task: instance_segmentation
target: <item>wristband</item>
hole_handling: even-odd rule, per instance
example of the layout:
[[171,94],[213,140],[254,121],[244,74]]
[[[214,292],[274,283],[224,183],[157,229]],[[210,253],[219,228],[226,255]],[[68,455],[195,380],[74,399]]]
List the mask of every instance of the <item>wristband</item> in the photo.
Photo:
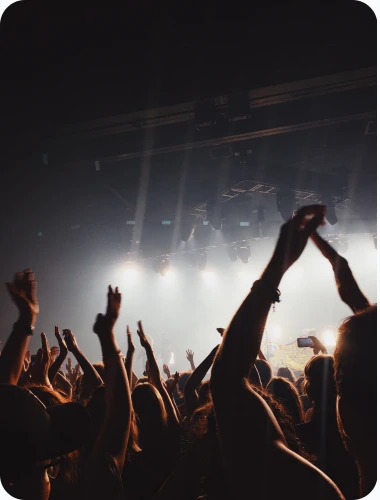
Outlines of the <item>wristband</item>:
[[18,322],[15,322],[13,326],[13,330],[20,330],[24,332],[27,336],[32,336],[34,333],[35,327],[30,325],[26,325],[22,323]]

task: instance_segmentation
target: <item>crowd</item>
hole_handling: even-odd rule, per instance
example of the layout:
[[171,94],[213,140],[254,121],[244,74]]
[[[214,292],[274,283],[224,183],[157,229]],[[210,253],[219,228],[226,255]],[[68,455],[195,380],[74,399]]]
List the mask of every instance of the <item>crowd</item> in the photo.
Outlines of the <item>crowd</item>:
[[[226,329],[218,328],[222,340],[199,365],[195,366],[192,350],[185,352],[192,368],[188,372],[171,374],[167,365],[163,366],[164,380],[155,356],[151,339],[139,321],[137,335],[146,356],[145,376],[138,378],[133,370],[134,346],[132,331],[127,327],[128,351],[124,359],[114,336],[114,328],[121,308],[121,292],[109,285],[106,313],[97,315],[93,328],[101,347],[103,362],[91,364],[72,332],[54,327],[58,346],[50,348],[46,335],[41,333],[41,347],[33,357],[27,347],[39,312],[35,277],[30,269],[18,274],[6,286],[19,314],[0,356],[0,476],[4,488],[14,497],[26,500],[66,500],[225,499],[355,499],[365,497],[376,484],[376,305],[371,305],[358,287],[347,262],[317,232],[326,214],[324,205],[302,207],[281,229],[274,252],[260,278],[255,282]],[[279,287],[282,277],[301,255],[310,238],[331,263],[340,297],[354,313],[341,324],[334,356],[330,356],[317,338],[312,336],[314,353],[298,379],[285,366],[275,374],[260,348],[268,314],[272,305],[280,301]],[[287,307],[284,297],[279,307]],[[210,370],[210,380],[204,380]]]

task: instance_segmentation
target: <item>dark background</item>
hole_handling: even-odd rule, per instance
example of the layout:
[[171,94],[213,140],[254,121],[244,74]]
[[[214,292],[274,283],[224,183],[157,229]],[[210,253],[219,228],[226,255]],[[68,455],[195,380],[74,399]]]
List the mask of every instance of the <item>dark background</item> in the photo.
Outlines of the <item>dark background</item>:
[[[153,2],[125,2],[125,7],[107,2],[102,7],[78,6],[70,8],[66,2],[26,2],[13,3],[3,15],[0,26],[1,78],[0,128],[1,132],[1,222],[0,275],[4,282],[17,270],[27,266],[33,267],[45,288],[41,293],[46,308],[56,308],[62,294],[71,295],[67,300],[74,307],[78,290],[90,285],[98,269],[124,259],[133,238],[125,220],[135,220],[141,171],[150,170],[141,248],[144,256],[158,255],[172,246],[172,229],[163,227],[159,221],[175,219],[180,203],[184,211],[206,200],[208,196],[242,177],[240,161],[213,159],[209,147],[127,160],[120,155],[160,146],[169,140],[182,145],[200,138],[193,123],[161,129],[150,128],[132,133],[104,133],[104,129],[119,123],[118,115],[172,105],[348,71],[355,71],[376,66],[376,17],[369,7],[360,2],[266,3],[248,7],[238,4],[192,4],[190,9],[179,3]],[[295,165],[303,171],[329,175],[347,169],[351,180],[349,210],[341,215],[365,222],[376,219],[376,135],[366,135],[367,119],[247,141],[243,149],[251,149],[249,172],[287,176]],[[371,87],[256,109],[252,119],[254,128],[260,129],[338,116],[376,111],[376,87]],[[12,319],[5,294],[1,293],[3,323],[6,333]],[[281,220],[272,201],[264,196],[268,218],[278,224]],[[97,136],[90,139],[80,135],[87,132],[104,117],[107,124]],[[96,159],[102,159],[100,172],[94,168]],[[47,152],[49,160],[44,164],[42,155]]]

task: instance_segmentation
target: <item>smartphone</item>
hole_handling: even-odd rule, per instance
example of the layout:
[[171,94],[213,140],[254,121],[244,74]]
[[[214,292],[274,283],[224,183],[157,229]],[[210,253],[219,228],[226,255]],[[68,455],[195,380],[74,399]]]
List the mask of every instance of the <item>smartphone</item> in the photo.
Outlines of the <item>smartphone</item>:
[[308,348],[312,348],[314,347],[313,340],[309,338],[297,338],[297,345],[299,348],[310,347]]
[[32,368],[35,364],[36,359],[37,355],[31,355],[31,366]]

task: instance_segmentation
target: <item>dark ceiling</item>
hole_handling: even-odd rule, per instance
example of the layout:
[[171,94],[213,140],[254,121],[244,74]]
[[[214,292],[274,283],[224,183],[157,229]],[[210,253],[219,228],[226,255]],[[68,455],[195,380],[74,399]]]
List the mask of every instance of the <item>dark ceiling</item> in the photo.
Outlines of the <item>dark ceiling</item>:
[[[184,212],[243,179],[268,180],[274,184],[304,182],[312,190],[320,189],[321,177],[341,175],[342,168],[349,170],[351,200],[342,211],[342,217],[375,219],[376,199],[376,134],[368,135],[368,123],[375,122],[376,100],[375,74],[376,56],[376,17],[362,2],[267,3],[259,6],[226,8],[206,6],[184,10],[183,5],[160,2],[126,2],[123,8],[105,2],[103,7],[68,7],[66,2],[31,2],[14,3],[3,16],[0,27],[2,82],[1,103],[3,231],[22,247],[26,238],[31,246],[41,232],[51,247],[62,238],[79,243],[80,237],[109,238],[125,249],[131,236],[126,220],[138,218],[136,208],[141,191],[141,174],[147,176],[144,242],[146,255],[162,251],[166,244],[158,245],[156,235],[168,242],[172,235],[159,225],[162,220],[173,220],[179,213],[179,198]],[[174,117],[173,106],[215,98],[271,87],[276,88],[263,93],[271,97],[265,105],[258,105],[256,96],[251,98],[252,118],[232,128],[196,130],[192,110],[186,121],[147,128],[139,117],[131,130],[124,130],[130,113],[161,107],[165,116]],[[228,145],[233,153],[251,151],[244,164],[241,157],[215,157],[211,143]],[[273,196],[263,195],[269,218],[278,220]],[[343,72],[348,76],[340,77],[342,87],[330,92],[322,86]],[[248,134],[246,140],[235,141],[237,134]],[[312,78],[322,77],[320,84],[310,84]],[[298,98],[290,89],[298,82]],[[149,154],[143,151],[163,149],[162,153]],[[13,252],[10,242],[3,251]],[[199,143],[195,148],[188,149],[189,143]],[[314,91],[301,95],[311,85]],[[275,99],[286,94],[285,101]],[[96,170],[95,161],[99,161],[100,170]]]

